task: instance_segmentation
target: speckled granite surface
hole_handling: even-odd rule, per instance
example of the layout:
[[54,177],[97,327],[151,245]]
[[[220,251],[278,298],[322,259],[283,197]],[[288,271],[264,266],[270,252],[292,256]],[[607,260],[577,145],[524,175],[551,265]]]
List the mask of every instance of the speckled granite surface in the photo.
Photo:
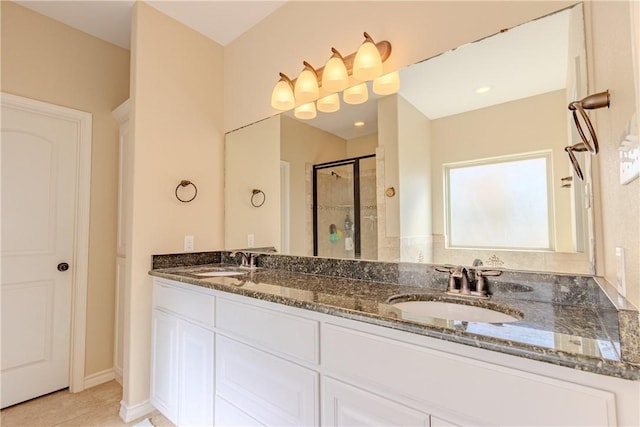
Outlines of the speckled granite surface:
[[[420,294],[419,299],[448,300],[453,298],[445,295],[447,274],[436,272],[426,264],[403,264],[266,255],[258,259],[259,270],[232,277],[203,277],[196,274],[214,270],[234,261],[224,251],[214,263],[195,262],[191,265],[185,264],[185,259],[175,255],[165,259],[155,257],[151,275],[327,314],[347,318],[472,346],[605,375],[640,381],[640,366],[625,362],[621,356],[621,338],[618,311],[591,277],[506,272],[488,281],[492,296],[490,302],[474,301],[474,305],[496,307],[521,319],[515,322],[495,324],[467,322],[408,316],[387,302],[394,296]],[[207,260],[202,255],[192,260]],[[637,328],[624,330],[637,333]],[[632,317],[634,312],[629,311],[627,317]]]

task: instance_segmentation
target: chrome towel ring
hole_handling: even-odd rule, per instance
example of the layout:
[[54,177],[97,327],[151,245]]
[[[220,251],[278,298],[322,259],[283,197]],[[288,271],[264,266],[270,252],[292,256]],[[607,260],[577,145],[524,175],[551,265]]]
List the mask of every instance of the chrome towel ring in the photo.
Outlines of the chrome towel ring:
[[[181,181],[178,185],[175,190],[175,195],[177,199],[181,202],[186,203],[193,201],[196,197],[198,192],[196,185],[192,182],[187,180],[181,180]],[[192,186],[194,192],[192,197],[187,199],[184,199],[179,196],[179,189],[182,187],[186,187],[188,186]]]

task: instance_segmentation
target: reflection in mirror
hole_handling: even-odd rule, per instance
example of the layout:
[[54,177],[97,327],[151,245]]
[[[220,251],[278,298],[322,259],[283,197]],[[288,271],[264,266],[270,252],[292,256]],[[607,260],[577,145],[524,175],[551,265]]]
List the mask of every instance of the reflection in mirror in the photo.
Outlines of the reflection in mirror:
[[[247,234],[255,234],[255,246],[275,246],[281,253],[413,262],[468,264],[476,257],[493,267],[591,274],[590,212],[584,208],[582,182],[573,176],[573,169],[563,149],[577,140],[565,106],[586,93],[586,67],[582,5],[578,5],[475,42],[400,70],[401,89],[397,94],[380,97],[373,96],[363,105],[342,104],[340,112],[318,115],[314,120],[298,121],[288,112],[227,134],[227,183],[243,181],[246,188],[264,187],[267,177],[279,177],[280,198],[267,198],[271,211],[252,212],[242,205],[242,188],[238,187],[235,195],[227,184],[226,248],[247,247]],[[471,170],[470,166],[497,166],[527,158],[545,159],[543,168],[537,168],[538,200],[522,187],[535,179],[521,167],[491,178],[478,174],[462,184],[454,184],[452,171]],[[526,244],[508,240],[517,234],[507,230],[507,221],[517,230],[534,230],[532,221],[544,222]],[[366,177],[354,171],[351,159],[369,156]],[[588,161],[582,153],[578,153],[582,168],[591,171]],[[277,157],[281,163],[279,175],[277,162],[267,164],[265,159]],[[493,217],[492,229],[481,219]],[[364,194],[370,199],[353,201]],[[526,215],[535,209],[537,216]]]

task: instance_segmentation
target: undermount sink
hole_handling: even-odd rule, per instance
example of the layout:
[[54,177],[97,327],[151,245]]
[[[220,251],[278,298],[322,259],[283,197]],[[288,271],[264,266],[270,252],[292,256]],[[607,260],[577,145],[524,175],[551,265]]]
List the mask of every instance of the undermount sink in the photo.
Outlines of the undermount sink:
[[504,311],[510,311],[495,304],[483,302],[484,307],[453,301],[427,300],[413,300],[417,297],[405,297],[390,298],[389,304],[397,310],[403,319],[417,321],[433,319],[442,319],[452,321],[459,321],[489,323],[506,323],[521,320],[522,315],[511,309],[511,314]]
[[226,277],[242,275],[246,274],[246,272],[240,271],[210,271],[208,272],[194,273],[194,275],[204,277]]

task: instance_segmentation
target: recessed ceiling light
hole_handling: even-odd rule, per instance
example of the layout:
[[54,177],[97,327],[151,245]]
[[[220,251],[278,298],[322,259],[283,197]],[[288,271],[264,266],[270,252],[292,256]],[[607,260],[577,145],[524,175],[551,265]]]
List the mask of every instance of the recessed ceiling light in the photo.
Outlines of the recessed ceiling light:
[[363,121],[356,121],[355,123],[354,121],[354,126],[357,127],[361,127],[365,125],[365,122]]
[[483,87],[479,87],[474,91],[478,94],[483,94],[488,92],[492,89],[491,86],[481,86]]

